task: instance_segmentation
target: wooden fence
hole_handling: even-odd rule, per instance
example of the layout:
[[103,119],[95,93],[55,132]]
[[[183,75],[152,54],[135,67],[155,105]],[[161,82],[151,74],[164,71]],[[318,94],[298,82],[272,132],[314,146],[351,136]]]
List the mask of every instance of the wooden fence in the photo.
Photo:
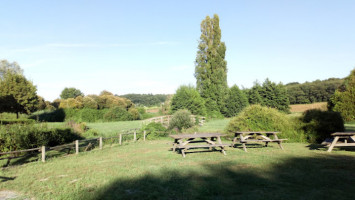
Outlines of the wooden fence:
[[[125,135],[133,135],[133,142],[137,141],[137,129],[133,129],[128,131],[119,133],[118,136],[104,138],[104,137],[95,138],[82,140],[75,140],[74,142],[57,146],[52,147],[44,146],[37,148],[28,149],[16,151],[8,152],[0,152],[0,159],[1,160],[9,159],[8,160],[6,165],[8,165],[9,164],[11,159],[16,158],[25,157],[23,156],[19,156],[19,154],[24,153],[33,153],[40,152],[41,154],[41,158],[42,162],[45,162],[46,158],[46,153],[53,150],[58,151],[68,149],[68,155],[72,149],[75,149],[75,154],[79,154],[79,151],[80,143],[89,143],[85,146],[84,151],[87,151],[95,147],[94,143],[98,142],[100,151],[103,147],[103,140],[116,139],[117,137],[119,145],[122,145],[123,137]],[[147,136],[146,131],[144,131],[143,134],[143,140],[145,141]],[[1,156],[5,155],[11,155],[6,157],[2,158],[1,157]]]
[[[173,115],[166,115],[164,116],[156,117],[145,120],[144,123],[147,124],[153,122],[157,123],[161,123],[163,126],[168,127],[170,123],[172,116]],[[192,123],[196,123],[196,120],[198,120],[199,126],[203,126],[206,119],[203,117],[199,116],[191,115],[191,120],[194,122]]]

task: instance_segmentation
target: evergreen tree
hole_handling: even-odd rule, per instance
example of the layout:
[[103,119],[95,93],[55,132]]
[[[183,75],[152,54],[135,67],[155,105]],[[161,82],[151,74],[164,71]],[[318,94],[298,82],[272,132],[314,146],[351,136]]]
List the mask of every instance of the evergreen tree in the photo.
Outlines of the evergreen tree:
[[333,110],[341,113],[345,121],[354,121],[355,119],[355,69],[353,69],[350,74],[345,80],[345,84],[340,87],[336,91],[331,99],[331,103],[335,104]]
[[235,85],[230,88],[227,100],[226,101],[226,107],[225,116],[230,117],[236,116],[236,115],[249,105],[248,100],[246,96],[243,91],[240,90],[237,85]]
[[206,107],[209,112],[220,112],[224,110],[225,102],[226,97],[228,89],[227,80],[227,62],[225,61],[225,57],[226,47],[224,42],[221,42],[221,30],[219,26],[219,18],[216,13],[212,19],[208,15],[201,23],[201,34],[195,64],[195,73],[196,83],[197,89],[206,102]]
[[4,74],[3,79],[0,79],[0,112],[13,112],[17,114],[17,119],[19,113],[30,113],[36,110],[38,105],[38,97],[36,92],[37,90],[35,86],[22,75],[12,72],[8,71]]
[[273,82],[272,82],[268,79],[266,79],[262,85],[261,89],[259,93],[263,100],[262,105],[278,109],[279,110],[285,112],[289,112],[289,101],[287,92],[285,87],[282,83],[277,84]]
[[259,83],[255,82],[253,87],[248,91],[248,100],[250,104],[262,104],[263,102],[263,100],[261,96],[260,95],[261,87]]

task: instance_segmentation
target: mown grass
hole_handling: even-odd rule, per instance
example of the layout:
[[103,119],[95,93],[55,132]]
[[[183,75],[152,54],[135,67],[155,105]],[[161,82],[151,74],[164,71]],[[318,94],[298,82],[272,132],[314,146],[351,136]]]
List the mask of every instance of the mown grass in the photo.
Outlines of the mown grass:
[[285,151],[280,150],[275,143],[266,148],[258,145],[248,148],[248,154],[239,148],[233,149],[228,147],[226,156],[217,151],[209,152],[189,153],[185,159],[180,154],[170,151],[171,139],[131,143],[121,146],[116,145],[111,147],[107,146],[102,150],[95,150],[77,155],[51,159],[45,163],[38,162],[5,169],[0,172],[0,190],[8,190],[17,191],[25,197],[29,197],[37,199],[353,199],[354,184],[355,152],[336,149],[330,154],[323,149],[312,150],[305,144],[290,143],[284,144]]

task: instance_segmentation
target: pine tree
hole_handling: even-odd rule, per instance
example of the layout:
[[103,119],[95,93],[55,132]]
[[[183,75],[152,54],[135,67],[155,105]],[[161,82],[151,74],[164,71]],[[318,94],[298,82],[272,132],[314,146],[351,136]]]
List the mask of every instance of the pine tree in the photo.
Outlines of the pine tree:
[[231,117],[235,116],[240,112],[246,107],[249,105],[248,100],[246,96],[243,91],[242,92],[236,84],[229,89],[228,99],[227,97],[226,104],[226,110],[225,114],[227,117]]
[[225,105],[225,101],[228,89],[227,80],[227,62],[225,61],[225,57],[226,47],[224,42],[221,42],[221,30],[219,26],[219,18],[216,13],[212,19],[208,15],[201,23],[201,34],[195,64],[195,74],[197,90],[200,92],[201,96],[205,99],[208,112],[220,112],[224,110]]

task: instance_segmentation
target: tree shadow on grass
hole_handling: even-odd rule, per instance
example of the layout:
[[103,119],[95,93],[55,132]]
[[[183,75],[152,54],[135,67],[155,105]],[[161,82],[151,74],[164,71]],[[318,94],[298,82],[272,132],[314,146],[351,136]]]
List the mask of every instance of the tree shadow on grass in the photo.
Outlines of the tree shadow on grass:
[[8,177],[0,176],[0,183],[6,182],[9,181],[16,179],[16,177]]
[[78,199],[179,199],[183,200],[188,199],[297,199],[353,199],[355,188],[354,181],[355,160],[353,156],[324,155],[322,156],[307,158],[290,158],[285,160],[281,160],[270,167],[266,167],[261,170],[257,168],[243,164],[237,164],[229,162],[224,162],[213,164],[207,164],[200,168],[191,169],[183,171],[173,170],[163,170],[156,174],[147,174],[139,178],[126,178],[113,181],[110,184],[98,189],[88,188],[79,194]]

